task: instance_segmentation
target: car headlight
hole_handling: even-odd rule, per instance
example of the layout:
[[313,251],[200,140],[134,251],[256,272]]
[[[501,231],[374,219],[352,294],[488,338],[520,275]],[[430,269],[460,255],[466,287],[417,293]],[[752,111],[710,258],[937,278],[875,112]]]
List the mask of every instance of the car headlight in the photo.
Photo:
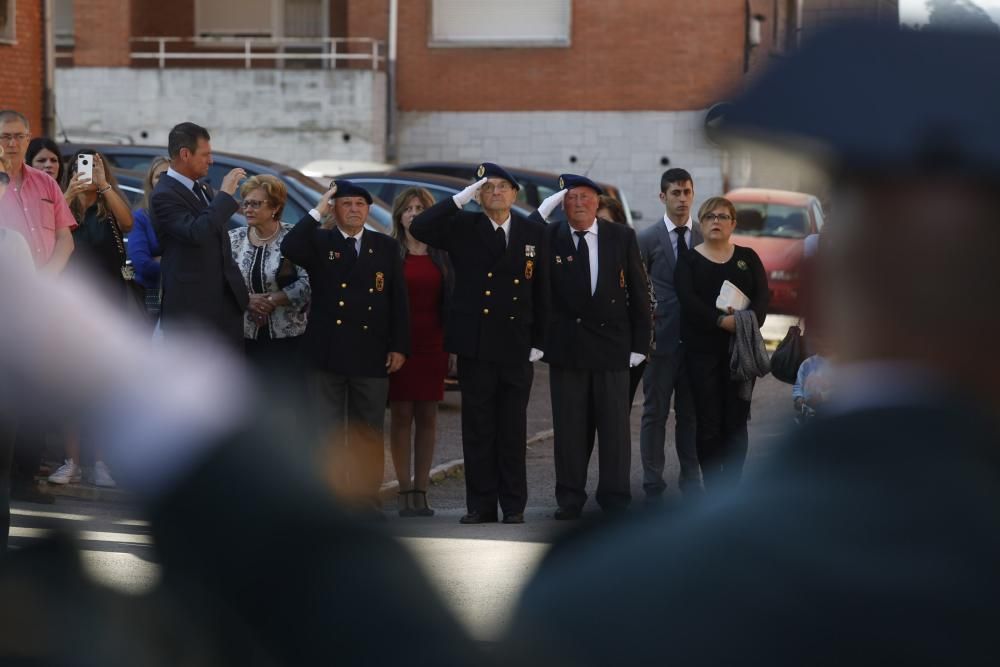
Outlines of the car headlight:
[[794,281],[798,279],[798,272],[781,270],[776,270],[769,273],[769,280],[782,281]]

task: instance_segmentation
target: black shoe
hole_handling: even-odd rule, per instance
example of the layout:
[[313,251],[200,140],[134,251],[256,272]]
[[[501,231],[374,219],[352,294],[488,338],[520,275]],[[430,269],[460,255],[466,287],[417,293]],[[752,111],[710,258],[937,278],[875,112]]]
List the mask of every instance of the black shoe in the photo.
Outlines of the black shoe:
[[460,520],[460,524],[470,524],[493,523],[497,523],[497,517],[496,513],[489,514],[481,513],[477,511],[466,513]]
[[434,516],[435,512],[433,508],[429,508],[426,497],[426,491],[416,490],[410,491],[410,496],[412,504],[412,516],[429,517]]
[[41,491],[34,483],[17,483],[11,486],[10,495],[11,499],[21,501],[43,504],[52,504],[56,501],[54,495]]
[[502,523],[507,524],[522,524],[525,522],[523,513],[517,512],[519,513],[513,513],[505,514]]
[[411,499],[413,492],[411,491],[402,491],[397,493],[397,507],[398,515],[405,518],[417,516],[416,515]]
[[578,508],[564,508],[560,507],[555,511],[554,518],[557,520],[576,520],[580,518],[582,513],[582,510]]

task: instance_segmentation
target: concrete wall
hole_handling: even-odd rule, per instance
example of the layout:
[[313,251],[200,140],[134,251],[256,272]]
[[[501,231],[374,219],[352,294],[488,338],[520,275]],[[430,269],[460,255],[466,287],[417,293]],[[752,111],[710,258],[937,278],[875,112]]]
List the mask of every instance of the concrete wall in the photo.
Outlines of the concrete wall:
[[187,119],[209,128],[215,150],[243,153],[299,167],[315,159],[383,160],[385,135],[385,74],[368,70],[238,70],[188,69],[144,70],[124,68],[79,68],[57,69],[56,82],[58,120],[72,138],[80,136],[91,142],[103,134],[128,135],[136,143],[165,145],[170,127]]
[[[660,174],[669,167],[683,167],[694,176],[697,203],[722,192],[721,153],[705,141],[702,131],[703,112],[408,112],[400,113],[400,162],[427,160],[495,161],[499,164],[557,172],[588,173],[595,179],[617,185],[625,190],[632,208],[642,212],[644,219],[636,224],[641,227],[662,216],[663,207],[658,198]],[[669,166],[660,164],[663,157],[668,157]]]

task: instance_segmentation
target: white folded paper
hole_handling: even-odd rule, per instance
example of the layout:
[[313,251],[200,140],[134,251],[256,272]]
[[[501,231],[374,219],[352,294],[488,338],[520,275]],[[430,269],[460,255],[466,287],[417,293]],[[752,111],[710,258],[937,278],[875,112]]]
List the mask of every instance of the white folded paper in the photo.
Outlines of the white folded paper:
[[726,279],[722,285],[716,301],[716,306],[720,311],[727,312],[730,307],[737,311],[746,310],[750,305],[750,300],[739,288]]

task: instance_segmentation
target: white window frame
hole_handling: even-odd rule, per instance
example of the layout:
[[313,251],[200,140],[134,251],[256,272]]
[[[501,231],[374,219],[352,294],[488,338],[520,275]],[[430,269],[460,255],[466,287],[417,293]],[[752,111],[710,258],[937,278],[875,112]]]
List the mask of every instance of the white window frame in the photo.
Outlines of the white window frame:
[[[463,37],[441,37],[435,34],[434,12],[446,10],[449,2],[459,3],[465,0],[429,0],[430,14],[428,24],[428,46],[434,48],[540,48],[567,47],[571,46],[572,24],[572,0],[548,0],[552,2],[558,2],[562,4],[566,15],[565,34],[546,38],[493,37],[489,38]],[[504,0],[488,0],[504,11],[517,12],[516,8],[506,9]]]
[[0,33],[0,43],[5,44],[16,44],[16,21],[17,17],[16,4],[16,0],[7,0],[7,14],[6,18],[7,24],[7,28],[5,32]]

